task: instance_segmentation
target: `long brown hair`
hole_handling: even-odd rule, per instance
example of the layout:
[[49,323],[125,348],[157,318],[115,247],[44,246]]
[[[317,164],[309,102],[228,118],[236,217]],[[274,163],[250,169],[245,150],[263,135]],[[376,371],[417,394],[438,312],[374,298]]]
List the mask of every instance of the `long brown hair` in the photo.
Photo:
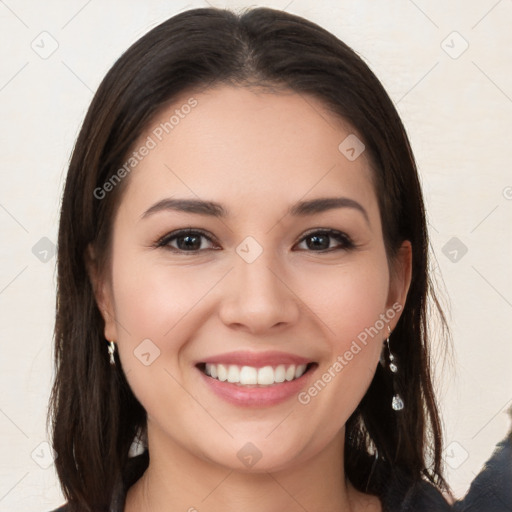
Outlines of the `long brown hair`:
[[399,471],[415,480],[427,479],[440,490],[449,490],[442,471],[442,431],[433,389],[427,308],[430,303],[439,311],[442,325],[447,326],[430,282],[425,211],[416,165],[404,127],[390,98],[375,75],[354,51],[327,30],[298,16],[267,8],[253,8],[238,14],[222,9],[207,8],[185,11],[163,22],[131,46],[110,69],[99,87],[87,113],[72,154],[63,195],[58,240],[58,280],[55,334],[56,376],[52,392],[49,415],[54,448],[58,456],[55,463],[63,491],[74,510],[107,510],[116,480],[127,465],[129,447],[136,433],[145,426],[145,410],[133,395],[118,360],[114,369],[109,364],[103,332],[104,323],[96,303],[86,264],[87,246],[93,244],[101,270],[108,267],[113,216],[129,177],[100,199],[97,192],[122,166],[133,145],[155,115],[181,93],[224,83],[283,89],[320,99],[326,107],[353,126],[363,138],[372,165],[388,258],[391,262],[402,241],[410,240],[413,252],[412,281],[404,309],[391,339],[392,349],[402,363],[395,381],[407,407],[398,413],[390,407],[393,391],[391,374],[379,365],[367,393],[346,424],[345,461],[346,475],[359,490],[379,495]]

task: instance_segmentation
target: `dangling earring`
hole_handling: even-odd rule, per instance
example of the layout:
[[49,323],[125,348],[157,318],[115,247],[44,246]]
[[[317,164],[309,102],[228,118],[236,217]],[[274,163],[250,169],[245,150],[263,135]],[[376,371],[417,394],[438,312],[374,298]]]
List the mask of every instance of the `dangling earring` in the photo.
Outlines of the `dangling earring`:
[[[386,347],[387,347],[389,363],[389,369],[392,373],[396,374],[398,371],[398,366],[396,356],[392,354],[389,344],[389,339],[391,334],[391,330],[388,324],[388,336],[385,342]],[[404,409],[404,403],[402,398],[396,390],[396,384],[393,378],[393,386],[395,393],[393,396],[391,405],[394,411],[398,411]],[[381,357],[381,362],[382,366],[385,366],[385,357],[383,353]]]
[[112,341],[108,341],[108,351],[110,359],[110,365],[115,366],[115,356],[114,358],[115,352],[115,343]]

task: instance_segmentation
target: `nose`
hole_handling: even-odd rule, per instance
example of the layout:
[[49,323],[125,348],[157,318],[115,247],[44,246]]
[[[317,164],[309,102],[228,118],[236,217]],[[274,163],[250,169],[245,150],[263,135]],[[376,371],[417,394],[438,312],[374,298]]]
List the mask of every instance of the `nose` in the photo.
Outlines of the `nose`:
[[300,313],[300,299],[286,281],[282,266],[273,258],[264,251],[255,261],[249,263],[240,258],[235,263],[235,269],[231,272],[225,288],[220,309],[220,316],[222,320],[228,327],[256,334],[260,334],[272,329],[283,329],[298,321]]

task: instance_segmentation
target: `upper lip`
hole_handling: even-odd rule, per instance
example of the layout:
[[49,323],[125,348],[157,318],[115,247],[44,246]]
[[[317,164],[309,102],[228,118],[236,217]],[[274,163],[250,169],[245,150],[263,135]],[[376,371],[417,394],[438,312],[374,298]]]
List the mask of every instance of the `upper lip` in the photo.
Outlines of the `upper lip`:
[[242,366],[249,366],[258,368],[266,366],[277,366],[281,364],[288,365],[296,365],[307,364],[313,362],[312,360],[296,355],[288,353],[276,351],[257,352],[241,351],[236,351],[228,353],[216,355],[197,362],[197,364],[205,363],[212,364],[228,364]]

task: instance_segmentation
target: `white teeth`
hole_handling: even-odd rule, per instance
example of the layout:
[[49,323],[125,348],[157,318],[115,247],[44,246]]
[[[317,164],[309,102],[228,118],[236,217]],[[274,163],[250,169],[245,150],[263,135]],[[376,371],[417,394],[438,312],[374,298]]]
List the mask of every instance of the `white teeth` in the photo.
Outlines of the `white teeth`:
[[274,372],[274,378],[275,382],[280,383],[284,382],[285,379],[286,369],[284,365],[278,365]]
[[305,364],[301,365],[300,365],[296,367],[294,378],[298,378],[302,375],[303,375],[306,369],[307,365]]
[[286,381],[291,381],[300,377],[305,373],[307,364],[297,365],[287,365],[281,364],[276,367],[268,366],[257,368],[249,366],[244,366],[216,364],[205,363],[205,373],[210,376],[220,381],[227,381],[231,383],[237,383],[241,385],[260,385],[267,386]]
[[236,366],[232,365],[230,365],[228,369],[227,376],[227,381],[231,383],[235,383],[240,381],[240,371]]
[[217,367],[213,365],[208,365],[206,366],[210,366],[210,372],[209,370],[210,375],[214,378],[217,378],[218,374],[217,369]]
[[258,370],[258,384],[263,385],[269,385],[274,384],[275,381],[274,376],[274,371],[272,367],[270,366],[266,366],[261,368]]
[[257,384],[258,382],[258,372],[255,368],[247,366],[243,366],[239,374],[239,382],[244,385]]
[[[219,364],[220,365],[215,365],[217,367],[217,376],[218,380],[222,381],[226,381],[227,379],[227,370],[226,366]],[[212,372],[210,374],[213,378],[213,372]],[[210,366],[214,366],[214,365],[210,365]]]

